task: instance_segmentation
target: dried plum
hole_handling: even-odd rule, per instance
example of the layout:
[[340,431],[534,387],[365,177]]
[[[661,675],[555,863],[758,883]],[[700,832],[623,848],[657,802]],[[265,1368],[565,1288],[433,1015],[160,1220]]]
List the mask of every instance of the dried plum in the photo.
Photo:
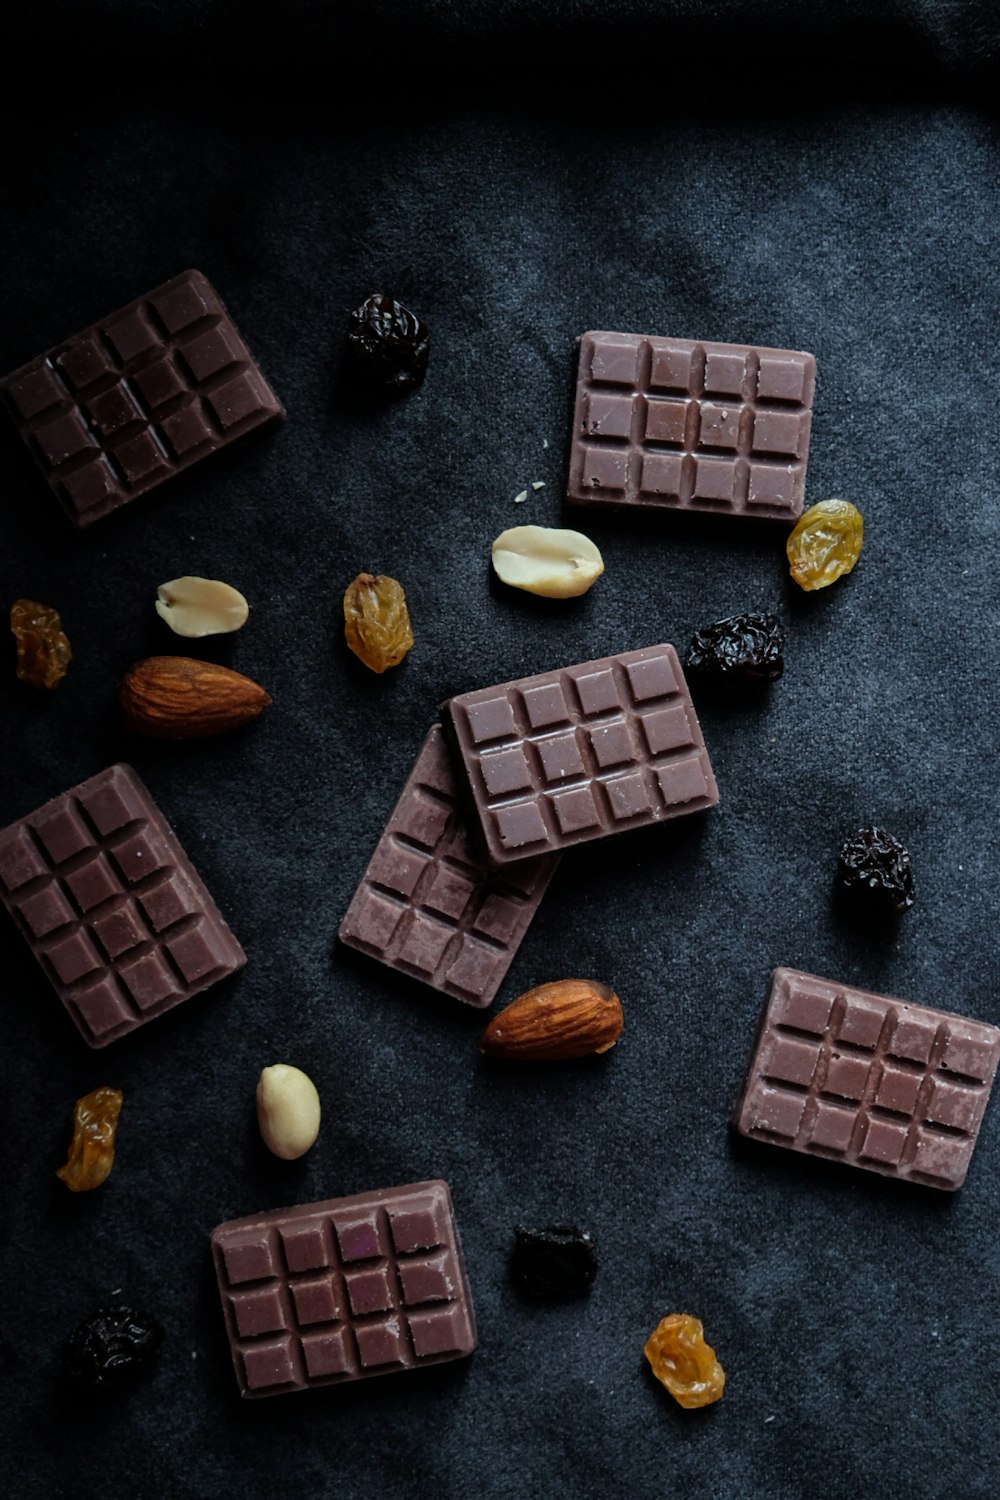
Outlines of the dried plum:
[[885,830],[873,826],[861,829],[847,840],[840,852],[838,864],[838,883],[841,890],[852,900],[875,914],[895,913],[900,915],[911,907],[915,898],[911,856],[899,840]]
[[784,668],[783,650],[784,632],[780,620],[773,614],[766,612],[752,612],[726,618],[699,629],[692,638],[685,664],[687,671],[718,681],[772,682],[782,675]]
[[515,1285],[522,1294],[535,1300],[563,1300],[587,1294],[594,1281],[598,1268],[595,1242],[590,1234],[573,1225],[560,1224],[541,1229],[515,1227],[515,1242],[510,1259],[510,1268]]
[[124,1302],[110,1302],[105,1304],[73,1330],[65,1350],[64,1371],[72,1383],[94,1390],[106,1390],[124,1385],[153,1359],[163,1340],[163,1329],[155,1318]]
[[350,318],[347,341],[356,369],[371,387],[387,393],[405,393],[415,390],[423,381],[428,361],[430,333],[420,318],[388,295],[376,292],[354,310]]

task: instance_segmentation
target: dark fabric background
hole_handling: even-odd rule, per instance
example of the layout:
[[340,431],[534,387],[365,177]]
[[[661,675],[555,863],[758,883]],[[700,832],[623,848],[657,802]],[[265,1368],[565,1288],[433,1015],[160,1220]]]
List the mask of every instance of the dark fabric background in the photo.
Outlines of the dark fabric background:
[[[47,76],[37,103],[8,119],[0,171],[0,368],[9,369],[189,265],[211,276],[288,408],[290,418],[80,536],[66,524],[10,432],[0,436],[0,605],[24,593],[60,607],[77,656],[58,695],[40,699],[0,672],[0,825],[121,757],[144,776],[249,952],[243,975],[98,1055],[85,1049],[9,923],[3,927],[3,1445],[13,1496],[221,1497],[701,1496],[730,1500],[984,1499],[996,1493],[1000,1105],[990,1110],[967,1186],[956,1198],[730,1140],[728,1129],[770,970],[778,962],[998,1021],[996,635],[998,138],[988,104],[1000,42],[995,6],[977,3],[556,3],[319,5],[41,4],[7,25],[9,78]],[[723,801],[714,813],[568,855],[501,995],[573,973],[612,981],[624,1000],[626,1037],[608,1057],[539,1070],[483,1063],[475,1046],[483,1018],[335,949],[336,927],[440,700],[459,690],[666,639],[683,648],[696,625],[753,605],[778,608],[788,627],[786,678],[749,706],[698,702]],[[552,606],[491,584],[488,544],[508,524],[559,521],[574,337],[591,326],[812,349],[820,367],[807,498],[847,496],[865,513],[866,551],[854,576],[816,597],[789,589],[780,533],[708,522],[574,515],[603,549],[608,572],[583,601]],[[480,1350],[463,1365],[249,1405],[238,1401],[209,1264],[207,1234],[222,1218],[440,1174],[451,1181],[479,1316]],[[190,646],[263,682],[275,704],[253,729],[214,741],[167,747],[128,738],[114,725],[113,685],[135,657],[185,648],[154,616],[155,585],[187,571],[231,580],[253,605],[242,634]],[[158,1367],[135,1391],[99,1410],[63,1399],[55,1375],[67,1329],[116,1286],[159,1313],[169,1332]],[[421,393],[386,409],[363,409],[341,377],[342,332],[349,309],[374,288],[392,289],[432,326],[432,365]],[[874,818],[912,847],[919,901],[894,935],[860,932],[831,901],[836,850],[849,831]],[[598,1237],[603,1268],[588,1302],[563,1308],[526,1308],[505,1279],[511,1226],[570,1218]],[[406,584],[417,642],[404,667],[379,679],[343,649],[339,599],[360,568],[388,571]],[[724,1402],[706,1413],[681,1413],[647,1375],[640,1347],[669,1310],[698,1313],[730,1376]],[[307,1067],[324,1100],[321,1140],[300,1164],[277,1163],[258,1143],[251,1101],[259,1067],[279,1059]],[[125,1089],[119,1156],[107,1186],[77,1199],[56,1180],[73,1098],[103,1082]]]

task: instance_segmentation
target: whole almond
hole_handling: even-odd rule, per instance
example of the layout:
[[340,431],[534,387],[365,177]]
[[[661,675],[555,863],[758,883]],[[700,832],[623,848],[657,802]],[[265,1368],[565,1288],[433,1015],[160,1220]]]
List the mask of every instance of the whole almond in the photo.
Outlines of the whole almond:
[[482,1036],[479,1049],[488,1055],[517,1060],[556,1060],[573,1058],[606,1051],[613,1046],[623,1031],[623,1017],[620,999],[609,986],[590,980],[568,979],[540,985],[517,998],[491,1021]]
[[126,674],[119,687],[119,702],[126,727],[145,736],[173,739],[203,737],[232,730],[256,719],[272,701],[266,691],[248,678],[225,667],[184,657],[154,656],[139,662]]

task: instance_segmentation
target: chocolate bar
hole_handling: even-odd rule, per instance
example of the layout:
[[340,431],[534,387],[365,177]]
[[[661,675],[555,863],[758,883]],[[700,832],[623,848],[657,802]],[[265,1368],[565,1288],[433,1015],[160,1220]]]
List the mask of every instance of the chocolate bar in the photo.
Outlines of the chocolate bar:
[[429,733],[341,925],[340,941],[471,1006],[486,1007],[491,1003],[542,900],[559,858],[550,854],[511,865],[500,875],[490,871],[470,840],[443,731],[436,724]]
[[146,788],[131,767],[118,763],[0,831],[0,895],[84,1039],[93,1047],[103,1046],[244,967],[246,956]]
[[959,1189],[965,1179],[1000,1057],[1000,1030],[990,1024],[882,996],[786,968],[775,969],[748,1078],[733,1121],[740,1132],[800,1152],[832,1158],[869,1170],[947,1190]]
[[816,363],[811,354],[787,350],[596,331],[583,334],[579,344],[579,369],[572,433],[567,497],[570,503],[702,511],[791,522],[802,513]]
[[500,865],[713,806],[718,800],[718,791],[701,732],[675,650],[671,645],[658,645],[456,696],[442,707],[443,720],[455,745],[457,766],[491,863]]
[[71,521],[84,528],[254,428],[283,419],[284,410],[259,369],[214,288],[200,271],[187,271],[35,359],[0,382],[0,401],[8,410]]
[[474,1312],[448,1186],[443,1180],[425,1182],[265,1212],[219,1225],[210,1238],[237,1381],[243,1397],[261,1397],[436,1364],[470,1355],[476,1344]]

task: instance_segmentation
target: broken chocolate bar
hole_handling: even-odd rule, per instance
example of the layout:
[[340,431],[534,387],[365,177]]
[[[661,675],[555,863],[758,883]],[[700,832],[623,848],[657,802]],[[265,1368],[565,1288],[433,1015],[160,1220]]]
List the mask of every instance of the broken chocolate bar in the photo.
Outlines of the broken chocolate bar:
[[501,865],[713,806],[719,793],[675,649],[661,644],[463,694],[443,705],[442,715],[456,748],[456,762],[491,863]]
[[802,513],[815,375],[814,356],[796,351],[595,331],[580,339],[578,380],[571,441],[568,499],[571,503],[703,511],[792,522]]
[[83,1037],[94,1048],[103,1046],[244,967],[246,956],[146,788],[131,768],[120,763],[102,772],[0,832],[0,895]]
[[285,414],[214,289],[202,273],[191,269],[55,347],[0,382],[0,397],[72,522],[84,528],[254,428],[280,420]]
[[958,1189],[965,1179],[1000,1057],[1000,1031],[993,1025],[867,992],[786,968],[775,969],[746,1085],[733,1121],[740,1133],[801,1152],[831,1158],[877,1172],[948,1190]]
[[474,1312],[448,1186],[443,1180],[424,1182],[263,1213],[219,1225],[210,1238],[238,1386],[245,1397],[261,1397],[435,1364],[469,1355],[476,1344]]

